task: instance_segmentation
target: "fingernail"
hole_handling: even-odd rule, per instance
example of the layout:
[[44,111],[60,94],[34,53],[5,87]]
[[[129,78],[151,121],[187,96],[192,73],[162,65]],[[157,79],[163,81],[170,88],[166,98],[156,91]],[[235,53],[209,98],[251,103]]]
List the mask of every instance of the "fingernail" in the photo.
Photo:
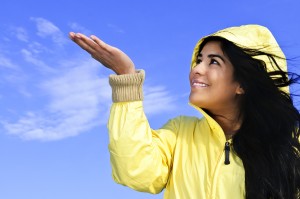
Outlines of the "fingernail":
[[77,33],[74,35],[78,38],[82,37]]

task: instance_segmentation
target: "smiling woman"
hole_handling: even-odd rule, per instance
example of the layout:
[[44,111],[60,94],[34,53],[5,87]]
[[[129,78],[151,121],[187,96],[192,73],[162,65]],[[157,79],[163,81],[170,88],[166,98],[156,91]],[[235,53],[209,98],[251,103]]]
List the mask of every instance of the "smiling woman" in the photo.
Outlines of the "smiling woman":
[[278,198],[282,199],[291,198],[299,198],[300,180],[299,153],[300,149],[298,125],[300,121],[300,116],[298,111],[294,106],[288,92],[288,86],[298,80],[296,73],[289,79],[284,55],[270,31],[266,28],[258,25],[247,25],[238,27],[232,27],[202,38],[197,44],[193,53],[190,77],[191,92],[190,97],[190,104],[205,116],[201,118],[181,116],[170,120],[161,129],[155,130],[151,129],[143,109],[143,93],[142,86],[145,76],[144,70],[136,70],[130,58],[120,50],[105,43],[95,36],[89,38],[82,34],[70,33],[70,38],[105,66],[113,70],[118,75],[111,75],[109,81],[112,88],[112,94],[113,102],[108,126],[110,137],[109,147],[114,181],[142,192],[158,193],[165,189],[164,198],[169,199],[201,198],[234,199],[244,198],[251,199],[256,198],[263,199]]

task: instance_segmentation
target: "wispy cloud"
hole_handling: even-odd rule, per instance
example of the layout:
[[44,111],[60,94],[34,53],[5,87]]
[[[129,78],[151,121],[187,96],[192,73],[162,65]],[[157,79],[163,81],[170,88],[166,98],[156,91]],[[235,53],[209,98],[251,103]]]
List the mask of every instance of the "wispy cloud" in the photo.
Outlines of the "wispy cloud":
[[176,109],[174,104],[176,100],[176,97],[171,95],[166,89],[165,87],[159,86],[149,86],[145,85],[144,88],[144,99],[145,97],[144,105],[146,114],[150,115],[162,113]]
[[78,32],[82,33],[86,35],[90,35],[91,33],[92,32],[83,26],[75,22],[70,23],[68,24],[72,31],[74,32]]
[[[23,86],[25,81],[29,78],[28,77],[27,75],[20,66],[21,66],[21,63],[18,63],[16,62],[21,60],[11,61],[13,60],[8,57],[3,55],[0,55],[0,83],[2,83],[6,85],[5,88],[8,88],[8,86],[13,85],[19,85]],[[1,93],[4,91],[2,90],[4,89],[0,90]],[[12,92],[11,90],[10,93]]]
[[35,58],[33,55],[29,50],[23,49],[22,48],[21,53],[23,56],[25,60],[26,61],[38,67],[37,69],[41,71],[39,72],[48,73],[52,73],[56,71],[41,60],[43,59]]
[[[40,111],[29,111],[15,122],[2,122],[3,126],[9,134],[15,135],[27,140],[36,140],[49,141],[58,140],[78,135],[98,126],[106,124],[108,117],[109,109],[111,102],[111,91],[107,77],[98,77],[99,65],[91,61],[66,71],[61,75],[52,79],[47,80],[43,82],[41,88],[44,94],[48,96],[49,100]],[[150,116],[174,109],[173,105],[174,100],[163,87],[153,87],[145,86],[145,113]]]
[[126,32],[121,28],[114,24],[107,24],[107,26],[115,32],[118,33],[122,33],[122,34]]
[[28,42],[28,34],[25,28],[21,27],[11,27],[11,31],[14,36],[16,36],[17,39],[24,42]]
[[98,67],[95,63],[90,62],[86,62],[80,66],[77,66],[64,72],[59,76],[46,80],[41,83],[41,91],[48,99],[43,108],[37,111],[29,111],[15,122],[1,122],[9,134],[17,135],[26,140],[42,140],[47,141],[52,140],[56,140],[77,135],[90,129],[106,121],[103,117],[107,117],[99,113],[104,113],[108,110],[110,95],[110,90],[106,79],[100,78],[96,75]]
[[3,66],[1,67],[12,69],[17,70],[20,68],[16,65],[18,64],[13,63],[11,59],[10,58],[0,54],[0,67]]
[[31,53],[36,54],[42,53],[45,52],[53,52],[45,46],[38,42],[34,41],[28,44],[28,49]]
[[53,42],[60,45],[65,44],[67,40],[63,33],[60,30],[60,29],[51,22],[43,18],[37,17],[39,18],[31,17],[31,20],[35,22],[36,22],[37,30],[37,35],[44,38],[45,37],[51,37]]
[[18,88],[18,92],[23,96],[27,98],[31,98],[32,97],[32,93],[28,91],[26,87],[20,86],[20,88]]

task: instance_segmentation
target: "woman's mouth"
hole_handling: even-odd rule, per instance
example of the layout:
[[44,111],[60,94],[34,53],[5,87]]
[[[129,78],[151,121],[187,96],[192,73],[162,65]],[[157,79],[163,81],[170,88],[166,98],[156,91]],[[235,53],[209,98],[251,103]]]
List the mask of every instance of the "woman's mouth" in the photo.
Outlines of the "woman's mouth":
[[191,86],[194,87],[208,87],[209,85],[203,82],[196,80],[192,80]]

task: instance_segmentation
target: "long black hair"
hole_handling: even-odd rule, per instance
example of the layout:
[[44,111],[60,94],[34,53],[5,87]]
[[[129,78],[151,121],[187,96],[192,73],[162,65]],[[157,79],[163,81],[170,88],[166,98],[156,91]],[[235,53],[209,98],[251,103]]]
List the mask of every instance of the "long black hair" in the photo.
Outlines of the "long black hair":
[[[235,81],[239,82],[244,91],[241,101],[240,110],[243,119],[242,124],[238,132],[233,136],[233,146],[234,150],[241,159],[243,163],[245,171],[245,186],[247,199],[300,199],[300,155],[299,132],[300,117],[299,112],[295,107],[291,98],[291,95],[281,90],[280,87],[288,86],[296,82],[299,78],[298,74],[285,72],[279,66],[276,61],[279,57],[263,51],[263,49],[256,50],[243,47],[239,47],[233,43],[223,38],[214,36],[209,36],[200,45],[199,53],[207,42],[212,41],[220,41],[221,47],[225,55],[227,55],[234,68],[234,72],[233,76]],[[268,73],[265,61],[255,58],[259,55],[267,56],[273,65],[273,71]]]

